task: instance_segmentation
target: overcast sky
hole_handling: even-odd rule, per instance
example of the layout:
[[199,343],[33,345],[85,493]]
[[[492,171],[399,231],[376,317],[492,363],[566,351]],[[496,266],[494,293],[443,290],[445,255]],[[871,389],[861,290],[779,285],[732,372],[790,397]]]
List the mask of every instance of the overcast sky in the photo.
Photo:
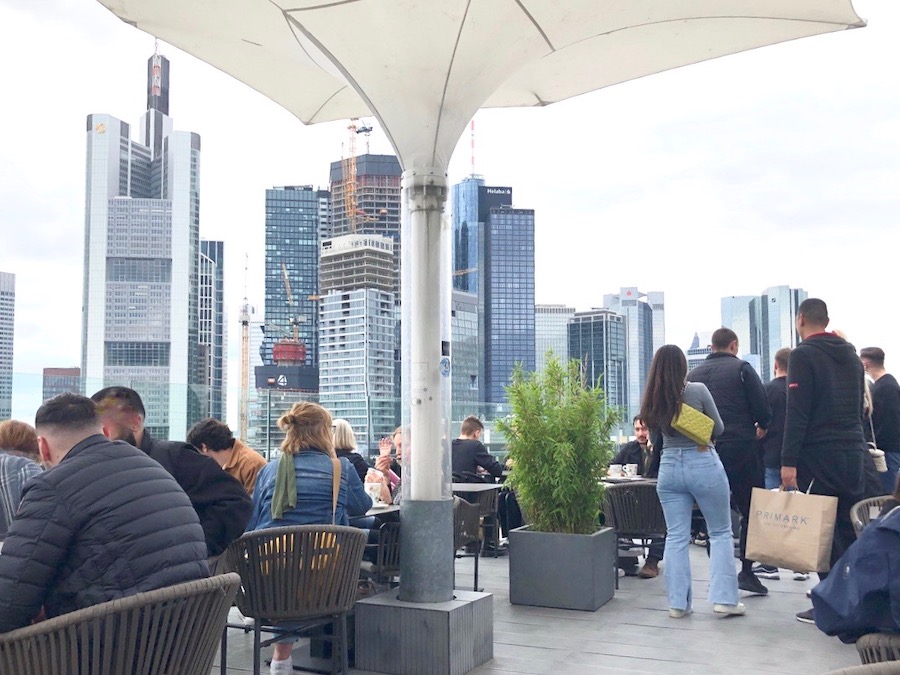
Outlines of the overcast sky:
[[[758,294],[773,284],[800,287],[828,302],[834,328],[844,330],[856,346],[880,345],[887,351],[887,369],[900,371],[900,342],[896,320],[900,202],[900,4],[894,0],[858,0],[853,4],[869,26],[740,54],[627,83],[541,109],[481,111],[476,117],[476,170],[489,184],[513,186],[515,206],[536,209],[536,298],[539,303],[565,303],[582,310],[602,304],[602,295],[630,285],[666,292],[666,340],[686,348],[694,333],[719,327],[721,296]],[[0,59],[4,64],[0,102],[0,270],[17,274],[14,416],[30,419],[38,402],[42,367],[79,365],[85,180],[85,115],[106,112],[134,124],[145,108],[146,59],[153,52],[153,39],[126,25],[93,0],[0,0]],[[201,237],[225,240],[230,335],[229,410],[236,411],[239,343],[238,309],[244,294],[244,254],[249,255],[248,295],[261,309],[263,281],[264,189],[276,185],[307,184],[327,187],[329,162],[339,159],[346,136],[346,121],[306,127],[267,98],[165,43],[159,50],[171,60],[170,112],[177,128],[201,134]],[[468,133],[460,140],[449,177],[455,183],[471,171]],[[377,129],[371,140],[371,152],[392,151]]]

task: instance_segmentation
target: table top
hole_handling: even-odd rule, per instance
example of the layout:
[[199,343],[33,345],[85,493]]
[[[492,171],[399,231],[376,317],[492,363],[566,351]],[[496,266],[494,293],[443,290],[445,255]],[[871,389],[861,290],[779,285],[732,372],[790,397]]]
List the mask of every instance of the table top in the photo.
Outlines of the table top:
[[472,493],[493,490],[498,490],[502,488],[502,484],[496,483],[452,483],[452,492],[467,492]]
[[634,476],[608,477],[608,476],[601,479],[602,482],[614,484],[623,483],[645,482],[654,483],[658,482],[656,478],[646,478],[642,476]]
[[392,504],[382,504],[384,505],[374,506],[366,512],[365,516],[378,516],[392,513],[396,513],[400,511],[400,506]]

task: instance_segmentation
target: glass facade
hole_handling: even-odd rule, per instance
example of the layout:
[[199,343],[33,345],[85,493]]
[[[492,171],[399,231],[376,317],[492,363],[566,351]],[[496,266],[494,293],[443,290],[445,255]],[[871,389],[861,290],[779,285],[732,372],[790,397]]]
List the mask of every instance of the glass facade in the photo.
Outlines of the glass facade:
[[535,369],[534,239],[534,210],[506,207],[495,207],[490,209],[484,226],[480,286],[483,309],[483,382],[484,402],[501,404],[507,400],[505,389],[516,365],[520,363],[527,372]]
[[484,226],[492,208],[512,206],[512,187],[485,186],[483,177],[471,175],[451,188],[451,203],[453,242],[453,289],[476,294],[480,292],[480,278],[479,271],[483,264],[482,253],[484,246],[483,235]]
[[588,380],[594,386],[601,386],[605,392],[607,405],[616,406],[625,416],[627,407],[626,356],[626,318],[607,309],[576,313],[568,324],[569,350],[570,358],[576,358],[581,361]]
[[14,333],[15,287],[15,274],[0,272],[0,421],[10,418],[11,414],[13,374]]
[[569,360],[568,344],[568,321],[574,316],[576,309],[562,305],[535,305],[535,368],[538,372],[542,372],[546,366],[546,357],[549,350],[556,356],[563,364]]
[[42,400],[46,401],[62,393],[79,393],[81,390],[81,373],[80,368],[44,368],[43,373]]
[[226,361],[227,347],[227,334],[224,297],[224,241],[201,240],[199,302],[199,337],[200,355],[203,371],[203,388],[206,398],[204,406],[209,416],[223,421],[226,415],[227,367]]
[[295,330],[300,342],[306,346],[306,365],[318,367],[318,312],[317,299],[319,292],[319,237],[322,200],[327,198],[328,192],[308,186],[286,186],[266,190],[265,279],[265,339],[262,346],[262,360],[267,365],[273,365],[273,346],[280,340],[293,337]]
[[451,373],[452,392],[451,405],[451,420],[461,420],[471,414],[476,414],[479,400],[479,386],[480,348],[478,328],[478,297],[474,294],[454,290],[451,299]]

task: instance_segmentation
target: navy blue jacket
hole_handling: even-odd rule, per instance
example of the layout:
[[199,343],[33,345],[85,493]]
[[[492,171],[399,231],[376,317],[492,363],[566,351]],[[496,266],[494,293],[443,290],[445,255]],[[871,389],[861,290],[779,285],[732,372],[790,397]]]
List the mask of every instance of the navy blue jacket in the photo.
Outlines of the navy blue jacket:
[[169,474],[147,455],[124,442],[111,442],[101,435],[93,435],[77,444],[56,466],[31,479],[24,489],[19,509],[9,528],[0,557],[0,633],[27,625],[43,606],[48,618],[111,600],[208,576],[207,554],[203,531],[188,497]]
[[836,635],[844,642],[849,643],[868,633],[883,632],[900,633],[900,509],[896,509],[870,524],[836,563],[827,577],[811,591],[817,628],[829,635]]

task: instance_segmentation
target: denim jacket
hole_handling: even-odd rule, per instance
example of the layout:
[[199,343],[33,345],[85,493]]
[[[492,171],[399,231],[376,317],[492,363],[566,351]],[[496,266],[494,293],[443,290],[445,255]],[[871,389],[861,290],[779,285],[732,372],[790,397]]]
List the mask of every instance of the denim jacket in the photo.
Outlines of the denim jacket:
[[[332,460],[327,454],[314,450],[304,450],[293,456],[297,486],[297,507],[283,513],[283,518],[276,520],[272,519],[271,504],[274,492],[278,460],[271,462],[260,470],[253,496],[253,510],[247,531],[292,525],[319,524],[332,524]],[[338,525],[349,525],[349,517],[363,515],[372,507],[372,500],[367,494],[356,471],[347,458],[342,458],[340,487],[334,521]]]

